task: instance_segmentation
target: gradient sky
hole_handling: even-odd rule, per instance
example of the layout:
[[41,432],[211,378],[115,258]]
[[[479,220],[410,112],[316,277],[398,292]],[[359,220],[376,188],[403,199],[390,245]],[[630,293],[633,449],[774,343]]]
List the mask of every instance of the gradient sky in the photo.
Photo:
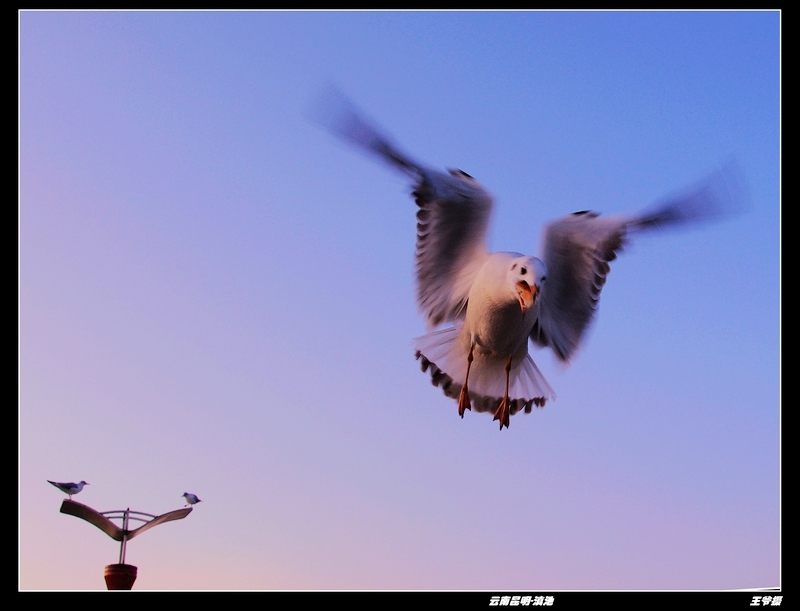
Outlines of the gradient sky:
[[[140,568],[135,589],[727,589],[780,586],[780,12],[384,12],[41,12],[20,13],[20,336],[19,417],[20,588],[27,589],[104,589],[103,566],[117,561],[118,545],[95,528],[58,511],[62,495],[45,480],[91,482],[76,499],[102,511],[126,507],[157,514],[181,507],[184,490],[204,500],[186,520],[160,526],[130,543],[127,560]],[[739,214],[713,225],[639,239],[614,263],[589,338],[570,368],[559,367],[549,352],[531,352],[558,396],[542,410],[516,415],[501,433],[489,414],[457,415],[456,403],[432,385],[413,357],[412,340],[426,331],[415,307],[414,208],[405,179],[344,145],[307,119],[309,106],[328,83],[335,83],[416,158],[436,167],[460,167],[490,189],[497,203],[490,234],[491,248],[536,254],[542,224],[576,210],[636,211],[700,179],[733,157],[749,185],[750,202]]]

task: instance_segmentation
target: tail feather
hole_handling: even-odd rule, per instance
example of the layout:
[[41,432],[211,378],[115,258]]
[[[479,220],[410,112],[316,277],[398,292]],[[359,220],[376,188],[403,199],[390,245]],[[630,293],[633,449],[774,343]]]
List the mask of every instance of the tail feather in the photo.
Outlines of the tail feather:
[[[466,376],[468,347],[462,346],[460,326],[430,332],[415,341],[416,357],[420,361],[423,372],[430,370],[431,381],[434,386],[441,387],[445,395],[457,400]],[[473,409],[478,412],[495,412],[501,401],[505,391],[505,359],[492,358],[477,353],[470,369],[469,394]],[[528,354],[517,363],[513,363],[509,378],[510,414],[520,411],[531,412],[533,406],[543,407],[548,399],[555,399],[555,393]]]

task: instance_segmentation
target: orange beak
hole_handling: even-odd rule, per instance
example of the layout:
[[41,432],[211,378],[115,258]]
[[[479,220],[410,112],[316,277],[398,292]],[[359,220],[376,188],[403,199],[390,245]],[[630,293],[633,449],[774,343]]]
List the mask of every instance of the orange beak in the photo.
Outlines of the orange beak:
[[526,281],[520,281],[516,283],[518,300],[522,311],[523,317],[527,311],[535,302],[538,292],[538,288],[535,284],[532,288]]

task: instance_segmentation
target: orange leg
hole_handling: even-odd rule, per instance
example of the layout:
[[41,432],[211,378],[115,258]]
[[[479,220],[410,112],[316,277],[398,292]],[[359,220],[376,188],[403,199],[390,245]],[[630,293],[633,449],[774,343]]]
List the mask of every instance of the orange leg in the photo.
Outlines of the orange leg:
[[496,411],[493,420],[500,420],[500,429],[501,431],[504,425],[508,429],[510,420],[509,401],[509,381],[512,358],[513,355],[510,355],[505,367],[506,379],[505,394]]
[[471,410],[471,406],[468,394],[468,381],[471,365],[473,361],[473,352],[474,344],[472,344],[468,356],[468,366],[464,384],[459,395],[458,404],[458,412],[462,419],[466,410]]

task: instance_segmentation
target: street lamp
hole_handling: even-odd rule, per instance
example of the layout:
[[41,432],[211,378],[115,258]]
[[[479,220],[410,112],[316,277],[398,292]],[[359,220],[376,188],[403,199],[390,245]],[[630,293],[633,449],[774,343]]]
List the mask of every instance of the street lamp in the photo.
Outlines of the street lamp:
[[[60,512],[83,519],[99,528],[113,539],[121,542],[119,560],[118,564],[106,565],[104,575],[108,590],[130,590],[137,576],[137,566],[125,564],[126,545],[129,540],[153,527],[166,522],[182,519],[192,512],[192,507],[185,508],[169,512],[158,516],[128,509],[99,512],[85,505],[69,499],[62,501]],[[132,519],[144,523],[131,531],[128,525]],[[121,528],[110,520],[121,520],[122,524]]]

